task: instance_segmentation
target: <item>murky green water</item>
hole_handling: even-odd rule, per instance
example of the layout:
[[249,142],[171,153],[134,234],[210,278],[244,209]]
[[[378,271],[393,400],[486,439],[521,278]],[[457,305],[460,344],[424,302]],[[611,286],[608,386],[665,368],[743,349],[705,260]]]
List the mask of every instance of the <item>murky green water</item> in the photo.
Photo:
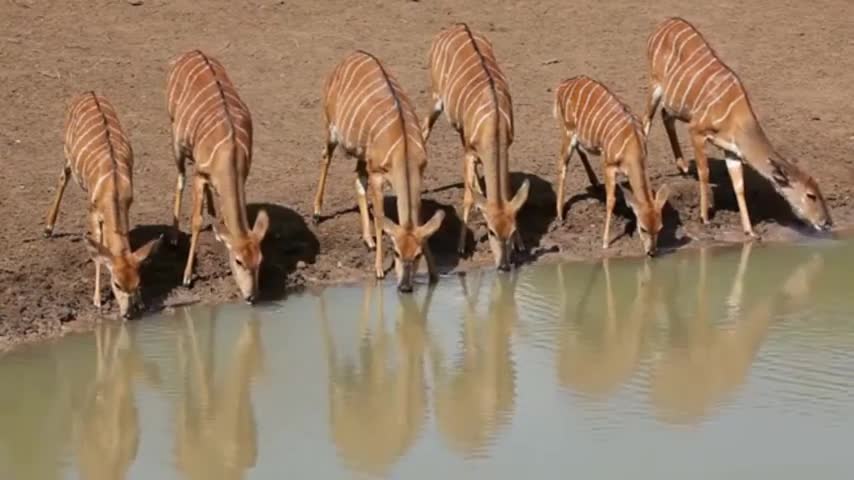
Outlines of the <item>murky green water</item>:
[[432,292],[421,284],[413,296],[399,297],[394,289],[329,289],[320,296],[294,296],[280,306],[189,308],[167,315],[11,354],[0,360],[0,480],[91,479],[469,478],[851,479],[854,472],[854,243],[828,243],[781,247],[754,246],[687,252],[647,261],[617,260],[526,268],[516,275],[485,273],[443,280]]

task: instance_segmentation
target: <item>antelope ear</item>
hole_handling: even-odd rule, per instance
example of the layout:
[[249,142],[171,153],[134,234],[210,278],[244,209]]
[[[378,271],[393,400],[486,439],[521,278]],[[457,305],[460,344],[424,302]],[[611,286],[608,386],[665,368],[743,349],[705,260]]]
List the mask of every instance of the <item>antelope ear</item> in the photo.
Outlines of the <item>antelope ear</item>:
[[660,189],[656,192],[655,199],[655,206],[657,210],[661,211],[666,203],[668,199],[670,193],[669,186],[665,184],[659,188]]
[[393,238],[394,238],[395,234],[400,227],[393,221],[387,217],[383,216],[382,219],[381,227],[384,232]]
[[789,179],[783,169],[781,163],[773,159],[769,158],[769,162],[772,166],[772,170],[771,174],[772,178],[777,185],[781,187],[786,187],[790,185]]
[[417,230],[417,236],[422,240],[430,237],[440,228],[445,216],[445,212],[442,210],[437,210],[428,222],[421,226]]
[[528,179],[526,178],[510,202],[510,205],[513,211],[518,211],[523,206],[527,199],[529,194],[530,183]]
[[622,192],[625,200],[627,204],[631,207],[633,211],[637,212],[637,207],[636,200],[631,190],[625,187],[624,187],[622,183],[617,183],[617,184]]
[[264,209],[260,209],[257,214],[254,225],[252,231],[253,235],[260,241],[264,238],[269,226],[269,219],[268,215]]
[[85,235],[86,247],[95,262],[108,267],[108,268],[112,268],[112,255],[108,249],[100,243],[93,240],[89,235]]
[[134,252],[133,251],[133,256],[137,264],[142,264],[148,260],[153,253],[155,253],[162,243],[163,235],[159,236],[159,237],[148,242]]

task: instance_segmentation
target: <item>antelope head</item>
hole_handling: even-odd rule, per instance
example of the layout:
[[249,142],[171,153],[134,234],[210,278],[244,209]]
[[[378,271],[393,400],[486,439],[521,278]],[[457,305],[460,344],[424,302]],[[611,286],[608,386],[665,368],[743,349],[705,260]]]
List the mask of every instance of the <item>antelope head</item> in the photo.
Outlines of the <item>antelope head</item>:
[[493,254],[496,267],[501,271],[510,271],[512,253],[517,245],[518,238],[517,221],[517,214],[526,201],[529,193],[530,181],[526,179],[511,200],[504,202],[491,202],[481,193],[475,184],[471,187],[475,200],[475,205],[483,214],[487,225],[490,248]]
[[230,267],[236,283],[245,301],[249,303],[254,303],[258,297],[259,287],[259,276],[262,258],[261,244],[269,226],[269,217],[264,209],[258,212],[252,229],[243,236],[234,235],[227,231],[224,224],[220,220],[220,227],[217,234],[228,250]]
[[397,279],[398,290],[405,293],[412,292],[412,279],[417,270],[420,261],[424,253],[424,247],[429,238],[440,228],[445,215],[444,211],[438,209],[430,220],[421,226],[409,227],[402,227],[386,217],[383,218],[383,231],[391,237],[394,255],[394,263]]
[[657,249],[658,236],[663,226],[662,215],[662,210],[667,201],[669,194],[669,189],[667,185],[660,187],[651,201],[640,202],[630,190],[619,184],[627,204],[631,207],[634,212],[636,217],[637,231],[642,243],[644,251],[650,257],[655,256]]
[[818,231],[829,231],[833,225],[827,205],[816,181],[809,175],[786,162],[769,159],[772,167],[771,179],[775,187],[791,206],[794,213],[801,219]]
[[87,247],[94,261],[104,266],[109,270],[111,277],[111,288],[118,305],[121,316],[126,319],[130,318],[141,305],[140,280],[140,268],[161,243],[162,236],[148,242],[134,252],[126,251],[119,255],[113,255],[109,249],[87,235],[86,240]]

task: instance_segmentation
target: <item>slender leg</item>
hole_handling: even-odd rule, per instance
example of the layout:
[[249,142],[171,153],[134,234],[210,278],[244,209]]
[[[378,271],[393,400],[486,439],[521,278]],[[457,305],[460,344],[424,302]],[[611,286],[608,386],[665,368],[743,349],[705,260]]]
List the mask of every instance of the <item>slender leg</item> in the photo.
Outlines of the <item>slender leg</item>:
[[314,203],[314,210],[313,219],[315,224],[319,223],[321,211],[327,178],[332,156],[337,146],[337,142],[332,141],[327,132],[327,138],[322,151],[322,161],[320,177]]
[[662,109],[661,114],[664,126],[674,155],[675,161],[679,170],[682,175],[686,175],[689,169],[681,150],[676,132],[675,124],[676,118]]
[[655,112],[660,104],[663,92],[663,88],[659,85],[652,83],[649,88],[649,93],[646,110],[643,119],[643,131],[645,136],[648,136],[651,128],[651,123],[654,116]]
[[372,174],[370,177],[370,185],[373,195],[372,202],[373,206],[375,231],[376,239],[376,256],[375,261],[376,277],[380,279],[384,278],[382,238],[382,227],[384,216],[383,193],[383,177],[379,174]]
[[191,239],[190,248],[183,278],[183,285],[189,287],[192,282],[192,274],[195,255],[198,241],[198,237],[202,226],[205,181],[197,177],[194,181],[193,186],[193,209],[191,219]]
[[360,214],[363,240],[370,251],[377,247],[376,246],[371,230],[366,193],[367,183],[367,179],[366,174],[360,173],[355,180],[355,185],[357,197],[357,201]]
[[591,166],[587,155],[583,150],[577,149],[579,156],[584,167],[589,180],[591,186],[594,190],[598,190],[600,188],[600,184],[595,172]]
[[422,122],[422,131],[423,141],[426,143],[434,125],[439,116],[443,110],[443,105],[442,101],[434,96],[434,104],[430,113]]
[[560,222],[564,220],[565,185],[568,165],[575,148],[573,140],[574,134],[565,133],[561,146],[559,154],[559,168],[556,209],[557,207],[557,217]]
[[472,190],[472,183],[476,181],[475,170],[475,165],[476,157],[473,151],[467,151],[464,160],[464,196],[462,210],[462,222],[458,246],[458,251],[462,256],[466,251],[466,241],[468,224],[471,208],[474,203],[474,198]]
[[186,157],[179,143],[175,140],[173,147],[178,175],[176,183],[175,195],[173,207],[173,229],[170,241],[173,245],[177,245],[180,229],[179,229],[181,205],[182,205],[182,197],[186,182],[186,171],[185,167]]
[[708,160],[705,154],[704,147],[705,139],[703,135],[691,131],[693,146],[695,153],[700,192],[700,212],[702,223],[709,224],[708,210],[709,212],[709,173]]
[[422,248],[425,262],[427,266],[429,278],[429,283],[436,283],[438,280],[438,273],[434,257],[427,241],[425,239],[425,243]]
[[617,170],[615,166],[606,164],[605,169],[606,204],[606,214],[603,238],[603,249],[608,249],[610,242],[610,226],[613,209],[615,205],[615,198],[616,176]]
[[[100,283],[101,275],[101,263],[97,260],[95,263],[95,289],[93,295],[93,303],[96,307],[100,308],[102,304],[101,299]],[[92,213],[91,215],[91,222],[93,226],[93,231],[96,232],[99,244],[103,246],[103,228],[101,222],[96,219]]]
[[67,162],[60,176],[57,193],[52,207],[49,213],[46,226],[44,232],[45,237],[50,237],[53,231],[57,216],[61,200],[69,180],[71,171],[70,166]]
[[741,160],[731,152],[726,152],[725,156],[727,168],[732,182],[738,205],[744,234],[754,238],[758,237],[753,231],[744,195],[743,165]]

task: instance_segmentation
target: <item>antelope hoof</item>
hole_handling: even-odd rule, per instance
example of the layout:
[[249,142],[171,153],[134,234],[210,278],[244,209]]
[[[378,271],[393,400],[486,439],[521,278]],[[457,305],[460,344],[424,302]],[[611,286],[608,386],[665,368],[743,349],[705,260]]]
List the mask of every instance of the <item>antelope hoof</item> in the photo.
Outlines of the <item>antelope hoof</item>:
[[379,280],[381,280],[385,278],[385,272],[380,268],[376,270],[376,278]]
[[757,241],[761,241],[762,240],[761,236],[757,234],[753,231],[749,230],[744,232],[745,236],[749,238],[748,239]]
[[316,226],[320,224],[322,219],[320,213],[314,213],[312,216],[312,224]]
[[182,283],[184,287],[189,288],[193,287],[192,286],[192,277],[190,276],[185,276]]
[[93,304],[96,308],[101,309],[102,305],[101,299],[97,297],[93,297]]
[[375,241],[374,243],[373,239],[367,238],[363,238],[363,242],[365,243],[366,247],[369,251],[374,251],[376,248]]
[[607,240],[604,240],[602,244],[602,248],[604,249],[608,249],[610,244],[611,243]]
[[52,235],[53,228],[51,227],[45,227],[43,234],[45,238],[50,238]]

